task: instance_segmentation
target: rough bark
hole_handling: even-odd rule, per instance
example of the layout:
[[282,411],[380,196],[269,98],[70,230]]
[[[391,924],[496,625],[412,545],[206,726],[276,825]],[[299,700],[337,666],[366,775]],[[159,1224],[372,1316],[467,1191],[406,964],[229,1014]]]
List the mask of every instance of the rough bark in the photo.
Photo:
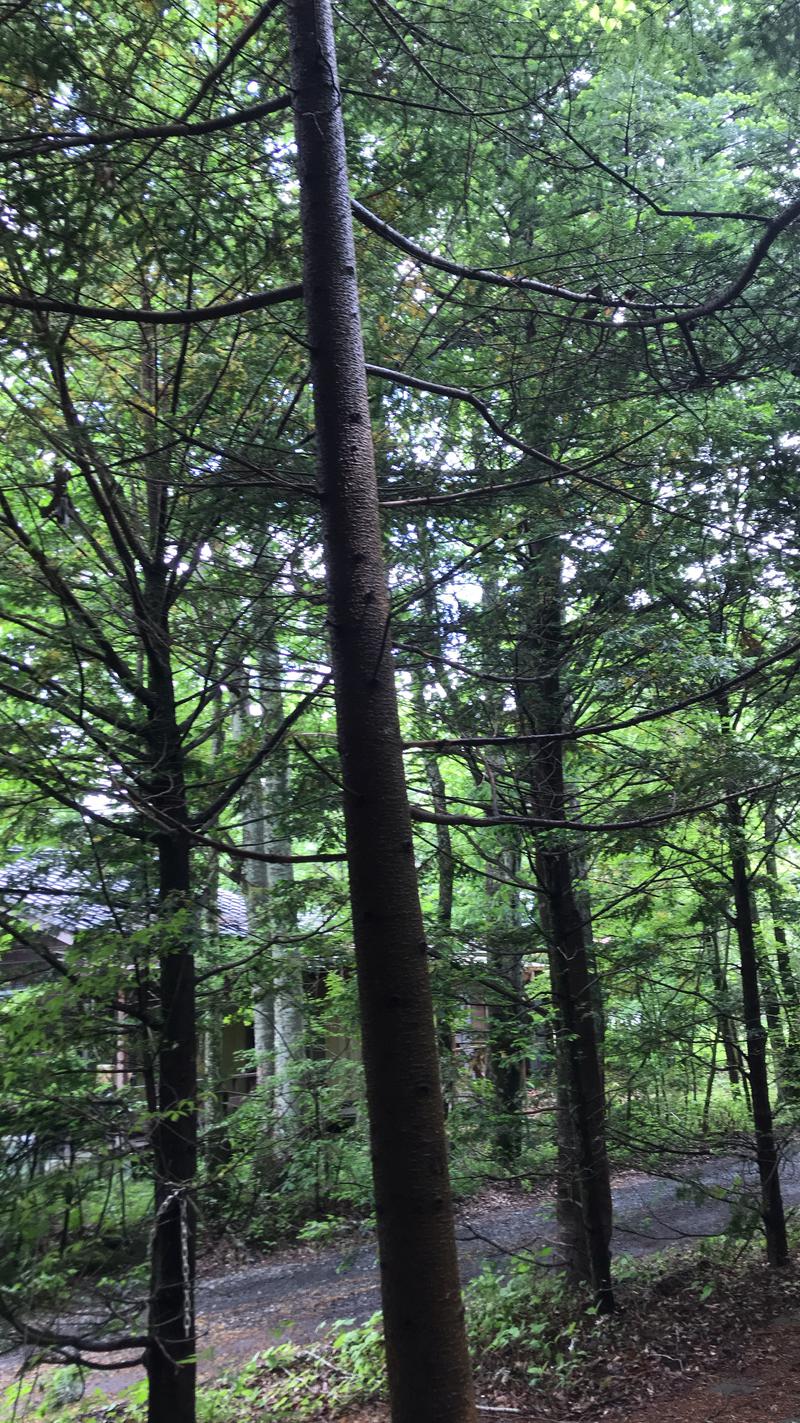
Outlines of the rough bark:
[[292,93],[299,161],[304,255],[303,284],[311,361],[331,641],[364,1062],[368,1102],[390,1399],[394,1423],[472,1423],[475,1413],[459,1283],[427,950],[419,902],[391,653],[388,594],[383,556],[361,332],[339,86],[329,0],[288,0],[287,13],[292,59]]

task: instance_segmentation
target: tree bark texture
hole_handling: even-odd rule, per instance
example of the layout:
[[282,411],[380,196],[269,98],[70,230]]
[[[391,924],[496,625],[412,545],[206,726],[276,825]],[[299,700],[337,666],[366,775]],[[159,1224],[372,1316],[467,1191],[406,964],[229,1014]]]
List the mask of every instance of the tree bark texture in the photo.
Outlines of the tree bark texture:
[[304,291],[314,393],[318,467],[347,847],[372,1156],[390,1399],[394,1423],[472,1423],[475,1413],[460,1291],[427,950],[420,908],[391,653],[388,592],[384,566],[360,320],[341,104],[329,0],[289,0],[287,11],[292,61],[292,90],[299,161],[304,255]]

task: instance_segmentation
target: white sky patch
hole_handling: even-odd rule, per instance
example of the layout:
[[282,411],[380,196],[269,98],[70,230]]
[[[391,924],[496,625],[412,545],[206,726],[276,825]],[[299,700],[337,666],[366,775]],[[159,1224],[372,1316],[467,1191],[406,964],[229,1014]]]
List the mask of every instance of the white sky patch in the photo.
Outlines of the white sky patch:
[[107,796],[101,793],[91,793],[84,797],[82,802],[85,807],[90,811],[97,814],[110,815],[116,813],[118,809],[117,804]]

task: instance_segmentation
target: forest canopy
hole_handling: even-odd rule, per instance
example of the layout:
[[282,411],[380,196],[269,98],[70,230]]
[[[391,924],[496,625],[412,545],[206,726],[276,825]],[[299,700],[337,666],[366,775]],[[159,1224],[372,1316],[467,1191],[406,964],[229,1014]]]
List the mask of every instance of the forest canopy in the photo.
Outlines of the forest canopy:
[[733,1222],[761,1239],[773,1268],[790,1260],[780,1169],[800,1102],[798,669],[800,285],[797,0],[418,3],[390,0],[179,3],[5,0],[0,92],[0,978],[0,1320],[34,1363],[144,1365],[149,1423],[195,1423],[197,1258],[229,1234],[258,1248],[375,1211],[392,1423],[467,1423],[476,1417],[451,1205],[496,1181],[553,1195],[565,1283],[601,1314],[614,1313],[612,1173],[632,1164],[652,1172],[703,1151],[753,1161]]

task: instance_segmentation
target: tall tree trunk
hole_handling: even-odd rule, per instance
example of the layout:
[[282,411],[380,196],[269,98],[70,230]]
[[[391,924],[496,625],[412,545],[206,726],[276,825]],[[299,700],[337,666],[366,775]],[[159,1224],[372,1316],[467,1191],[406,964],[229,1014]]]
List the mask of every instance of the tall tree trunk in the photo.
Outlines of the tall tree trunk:
[[735,912],[735,928],[739,950],[747,1047],[746,1053],[751,1092],[757,1163],[761,1189],[761,1208],[765,1231],[768,1261],[772,1266],[781,1267],[788,1263],[788,1248],[779,1170],[779,1156],[774,1130],[768,1080],[766,1052],[767,1035],[762,1022],[758,967],[743,818],[738,798],[730,797],[727,804],[727,814]]
[[716,928],[710,928],[708,938],[710,949],[710,964],[712,980],[715,990],[718,1031],[725,1055],[727,1073],[731,1087],[738,1090],[741,1078],[740,1063],[741,1059],[735,1020],[730,1008],[729,991],[727,977],[727,965],[723,965],[719,949],[718,932]]
[[[450,827],[443,823],[436,826],[437,901],[436,918],[443,940],[449,940],[452,921],[455,874]],[[456,1090],[457,1074],[455,1051],[455,1037],[449,985],[438,1002],[436,1018],[445,1115],[449,1115]],[[439,766],[438,759],[434,754],[425,760],[425,772],[434,811],[445,816],[448,810],[446,785]],[[420,735],[425,736],[429,732],[427,711],[423,693],[423,681],[420,676],[415,685],[415,699]],[[449,944],[440,950],[449,963]]]
[[[420,518],[416,527],[419,556],[419,570],[424,586],[421,605],[425,620],[423,641],[428,647],[439,676],[447,680],[442,660],[444,651],[440,614],[431,564],[429,537],[425,518]],[[437,926],[444,941],[440,950],[449,963],[449,943],[454,903],[455,867],[450,826],[440,822],[436,827],[437,908],[436,913]],[[457,1086],[457,1070],[455,1050],[455,1034],[449,986],[437,1005],[437,1036],[439,1048],[445,1113],[449,1115]],[[437,755],[433,753],[425,759],[425,774],[434,812],[444,816],[448,813],[447,789]],[[414,694],[419,734],[424,737],[431,734],[429,711],[425,699],[425,673],[421,670],[414,683]]]
[[304,255],[304,290],[314,392],[318,464],[348,860],[370,1130],[390,1398],[394,1423],[473,1423],[475,1411],[460,1292],[427,947],[420,908],[391,653],[388,594],[383,555],[362,341],[341,105],[329,0],[289,0],[287,10],[292,62],[292,90],[299,161]]
[[[160,948],[160,1034],[158,1046],[158,1112],[152,1136],[156,1178],[150,1307],[146,1364],[149,1388],[148,1423],[194,1423],[196,1381],[194,1299],[196,1223],[193,1189],[197,1155],[195,970],[193,949],[194,919],[190,898],[190,840],[180,828],[157,834],[160,910],[165,924]],[[150,799],[162,822],[182,828],[188,822],[181,751],[171,670],[164,581],[155,573],[148,578],[148,680],[153,706],[147,729],[151,768]]]
[[[277,943],[274,950],[275,976],[273,1008],[274,1062],[276,1082],[275,1118],[278,1132],[289,1128],[296,1111],[301,1085],[298,1077],[305,1052],[304,986],[302,957],[295,946]],[[284,830],[289,802],[289,748],[282,742],[266,760],[263,787],[263,843],[266,851],[287,856],[291,853],[291,842]],[[297,933],[296,917],[289,898],[293,882],[293,868],[290,862],[268,866],[269,920],[273,935],[278,939]],[[268,726],[278,727],[284,718],[280,657],[272,626],[265,635],[260,670],[262,710]]]
[[[591,896],[588,881],[588,849],[585,836],[579,834],[574,840],[571,854],[573,881],[576,903],[582,919],[590,981],[590,989],[596,1028],[598,1051],[601,1073],[604,1081],[605,1010],[602,980],[598,968],[596,946],[594,936]],[[567,786],[566,803],[570,818],[576,821],[581,821],[581,810],[579,790],[573,782]]]
[[[257,1082],[260,1086],[271,1080],[274,1070],[274,1001],[271,962],[269,971],[259,973],[253,993],[254,1050]],[[266,862],[255,859],[245,863],[242,885],[247,911],[248,934],[254,939],[265,938],[268,931],[268,904],[269,868]],[[257,854],[265,853],[265,820],[264,787],[259,773],[248,781],[241,798],[242,832],[242,847]],[[233,699],[232,734],[235,741],[248,738],[249,721],[249,680],[245,668],[231,684]]]
[[782,1005],[787,1028],[785,1064],[785,1083],[787,1098],[795,1103],[800,1097],[800,996],[792,968],[780,897],[780,883],[778,875],[776,846],[777,832],[774,800],[769,800],[765,814],[765,835],[766,841],[765,864],[766,888],[776,952],[776,958]]
[[[567,832],[550,831],[537,835],[535,862],[540,895],[546,905],[543,920],[550,937],[551,973],[559,1043],[557,1053],[564,1051],[574,1149],[566,1152],[566,1120],[561,1121],[565,1152],[560,1164],[564,1173],[577,1161],[578,1187],[592,1287],[601,1312],[614,1309],[610,1262],[612,1211],[610,1181],[605,1135],[605,1098],[595,1013],[594,978],[587,949],[586,923],[575,893],[572,853]],[[531,622],[520,642],[519,667],[536,679],[518,685],[517,700],[526,720],[541,737],[530,754],[531,798],[536,814],[556,823],[565,820],[566,791],[561,733],[564,726],[565,695],[560,677],[563,657],[561,567],[560,551],[553,539],[545,539],[531,550],[529,576],[531,587]],[[563,1180],[558,1197],[566,1202],[574,1188]]]
[[486,881],[487,899],[501,902],[501,911],[495,917],[493,936],[488,952],[488,967],[495,987],[489,991],[488,1054],[488,1075],[493,1085],[495,1097],[494,1143],[501,1163],[511,1169],[516,1163],[523,1145],[523,1116],[527,1078],[526,1065],[530,1044],[530,1014],[525,1009],[523,952],[514,938],[513,931],[519,927],[519,893],[512,883],[502,883],[506,875],[512,882],[519,874],[519,855],[517,849],[508,847],[503,851],[500,863],[491,865]]
[[[731,786],[726,805],[727,832],[735,915],[735,931],[739,952],[745,1030],[747,1067],[751,1096],[756,1155],[761,1190],[761,1211],[764,1224],[768,1262],[780,1268],[788,1263],[788,1247],[779,1168],[779,1155],[774,1129],[767,1066],[767,1035],[762,1019],[759,968],[744,819],[735,787]],[[720,693],[714,698],[724,741],[732,738],[731,712],[727,695]]]
[[575,1287],[591,1282],[592,1276],[582,1202],[580,1162],[573,1119],[569,1044],[561,1027],[559,1012],[559,986],[556,955],[548,899],[544,893],[539,893],[539,905],[541,924],[548,947],[551,998],[553,1009],[553,1045],[556,1091],[556,1141],[557,1145],[556,1212],[560,1255],[569,1285]]
[[[198,1106],[203,1129],[203,1148],[205,1160],[212,1170],[219,1161],[219,1151],[226,1106],[224,1095],[223,1068],[223,1028],[221,1016],[216,1010],[213,996],[201,1036],[202,1070]],[[220,926],[219,898],[220,876],[219,852],[211,849],[209,859],[208,879],[203,918],[204,938],[213,958],[218,947]],[[212,743],[213,764],[216,775],[224,744],[221,688],[212,702],[219,722]]]

